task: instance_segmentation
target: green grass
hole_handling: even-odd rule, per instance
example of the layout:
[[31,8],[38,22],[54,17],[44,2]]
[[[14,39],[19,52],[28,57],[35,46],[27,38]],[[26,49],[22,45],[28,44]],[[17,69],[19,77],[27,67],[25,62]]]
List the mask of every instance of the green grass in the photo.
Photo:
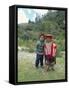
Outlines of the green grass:
[[45,68],[45,65],[43,69],[41,68],[36,69],[35,66],[35,60],[31,60],[27,59],[23,60],[23,59],[18,61],[18,82],[22,82],[31,81],[36,81],[40,80],[38,81],[45,80],[52,80],[65,79],[65,65],[64,58],[57,58],[57,62],[55,66],[55,71],[51,71],[47,72]]
[[18,42],[18,46],[23,47],[25,47],[30,48],[26,51],[30,52],[34,52],[35,50],[36,45],[36,41],[34,41],[30,39],[31,40],[19,40]]

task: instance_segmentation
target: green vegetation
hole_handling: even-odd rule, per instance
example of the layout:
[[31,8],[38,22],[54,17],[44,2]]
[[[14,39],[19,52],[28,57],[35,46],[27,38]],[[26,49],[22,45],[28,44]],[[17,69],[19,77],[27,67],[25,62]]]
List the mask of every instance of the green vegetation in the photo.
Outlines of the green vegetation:
[[57,43],[58,49],[58,53],[57,51],[58,55],[59,56],[60,56],[60,52],[63,51],[65,51],[65,22],[64,24],[65,20],[65,11],[63,11],[59,10],[61,11],[55,10],[56,11],[48,10],[47,14],[44,14],[41,18],[38,16],[36,16],[35,21],[36,22],[33,22],[29,20],[28,23],[23,23],[18,25],[18,45],[24,47],[28,47],[29,48],[28,51],[30,52],[34,52],[35,50],[36,41],[38,40],[40,33],[48,34],[48,33],[53,35],[56,43]]
[[[56,11],[48,10],[47,14],[45,14],[41,17],[36,16],[35,21],[36,22],[33,22],[29,20],[28,23],[24,23],[18,24],[18,46],[22,48],[22,49],[20,52],[18,49],[18,82],[29,81],[47,80],[52,80],[65,79],[65,52],[64,53],[65,49],[65,22],[64,24],[65,20],[65,12],[60,10],[61,11],[55,10]],[[55,66],[55,71],[53,71],[47,72],[45,68],[45,67],[44,65],[44,69],[38,68],[37,70],[35,67],[35,59],[36,61],[35,56],[36,56],[34,52],[35,52],[35,49],[36,43],[39,38],[39,36],[41,33],[48,34],[52,34],[54,37],[54,41],[57,45],[57,64]]]
[[30,81],[36,81],[40,80],[38,81],[45,80],[54,80],[65,79],[65,67],[64,63],[65,65],[64,58],[57,58],[57,64],[55,66],[55,71],[51,71],[47,72],[45,67],[45,65],[43,69],[41,68],[36,69],[34,63],[35,65],[35,60],[34,59],[32,60],[33,59],[28,60],[28,58],[25,60],[19,60],[18,67],[18,82],[22,82],[25,81],[23,82]]

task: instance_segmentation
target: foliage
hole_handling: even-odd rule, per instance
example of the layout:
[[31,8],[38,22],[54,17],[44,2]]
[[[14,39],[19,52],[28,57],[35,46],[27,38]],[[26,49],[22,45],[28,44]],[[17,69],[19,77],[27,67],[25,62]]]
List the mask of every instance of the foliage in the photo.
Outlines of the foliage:
[[33,22],[29,20],[29,22],[27,23],[23,23],[18,25],[18,37],[19,41],[18,39],[18,45],[20,45],[21,47],[21,45],[29,47],[31,49],[28,51],[32,51],[32,53],[35,49],[35,46],[34,46],[38,38],[40,33],[48,34],[48,33],[53,35],[55,37],[53,38],[57,40],[56,41],[58,48],[59,54],[58,54],[59,56],[60,52],[65,50],[65,43],[63,42],[65,39],[65,22],[64,24],[65,20],[65,12],[60,10],[61,11],[57,10],[48,10],[47,14],[44,14],[41,18],[37,15],[35,19],[35,22]]

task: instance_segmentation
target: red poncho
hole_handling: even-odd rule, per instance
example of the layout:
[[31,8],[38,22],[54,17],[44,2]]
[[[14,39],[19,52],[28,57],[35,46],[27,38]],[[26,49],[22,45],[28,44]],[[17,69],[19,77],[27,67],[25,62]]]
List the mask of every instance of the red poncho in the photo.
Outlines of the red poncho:
[[50,43],[46,43],[44,47],[44,53],[47,57],[48,55],[48,58],[55,57],[56,56],[56,52],[57,46],[55,43],[49,42]]

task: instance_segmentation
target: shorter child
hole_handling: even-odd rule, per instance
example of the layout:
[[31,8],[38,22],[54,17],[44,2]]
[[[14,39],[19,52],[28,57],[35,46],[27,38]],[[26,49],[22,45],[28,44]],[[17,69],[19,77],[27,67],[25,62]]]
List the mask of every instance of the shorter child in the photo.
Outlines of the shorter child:
[[37,40],[36,51],[36,61],[35,66],[38,68],[39,63],[42,68],[43,66],[43,61],[44,49],[44,34],[41,34],[38,41]]
[[47,67],[46,66],[48,72],[50,69],[54,70],[54,64],[56,64],[56,55],[57,47],[55,43],[54,43],[52,39],[54,37],[50,34],[47,34],[46,37],[46,43],[44,47],[45,58],[45,62]]

